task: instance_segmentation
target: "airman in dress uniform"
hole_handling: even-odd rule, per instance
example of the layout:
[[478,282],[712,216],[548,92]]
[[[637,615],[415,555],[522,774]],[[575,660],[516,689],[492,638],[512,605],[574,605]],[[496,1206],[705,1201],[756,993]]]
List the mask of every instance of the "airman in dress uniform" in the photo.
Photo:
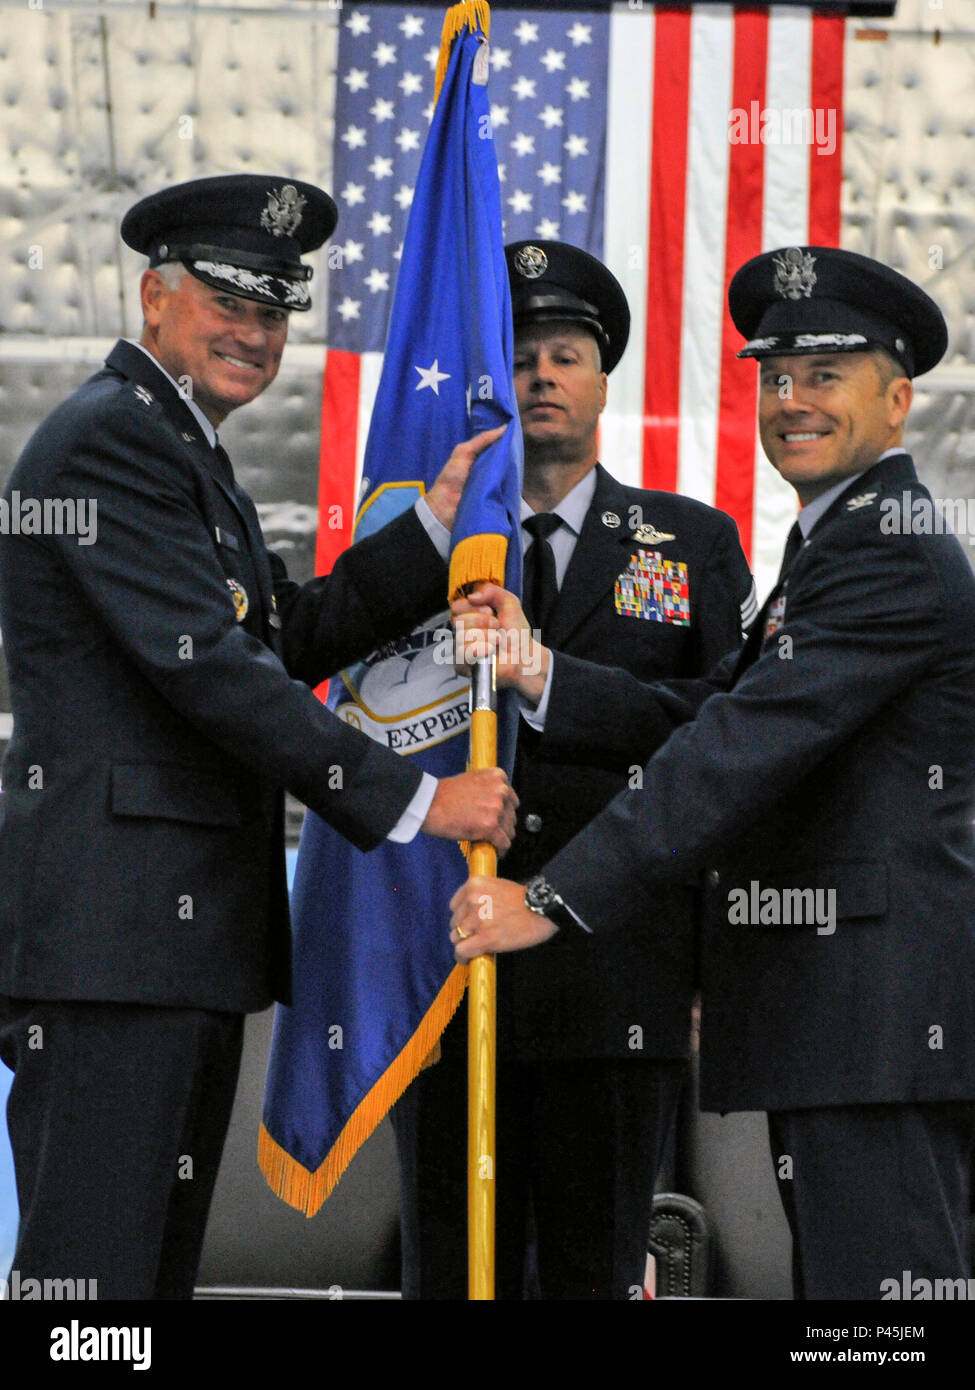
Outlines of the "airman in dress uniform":
[[[518,836],[504,864],[504,873],[524,883],[626,784],[632,757],[590,757],[587,751],[632,717],[629,690],[669,676],[698,676],[741,641],[742,620],[755,614],[751,579],[732,518],[691,499],[621,484],[597,460],[597,427],[607,394],[607,379],[625,350],[630,314],[622,287],[603,264],[577,247],[535,240],[507,247],[515,334],[515,383],[525,447],[522,513],[526,602],[531,623],[547,644],[526,687],[514,781],[520,800]],[[497,1113],[497,1286],[499,1298],[624,1299],[642,1287],[654,1184],[685,1072],[694,977],[695,886],[689,878],[639,904],[638,920],[665,923],[671,945],[661,952],[642,929],[620,934],[611,946],[566,933],[552,951],[505,960],[499,972],[499,1051]],[[466,1018],[463,1009],[444,1035],[441,1062],[422,1072],[393,1113],[401,1165],[405,1297],[466,1298],[465,1215]],[[572,753],[551,750],[550,728],[574,727],[579,739]],[[581,674],[596,670],[613,692],[607,703],[592,699]]]
[[[931,500],[902,444],[914,377],[938,363],[948,343],[943,314],[917,285],[873,259],[831,247],[786,247],[748,261],[730,282],[730,312],[760,370],[759,427],[767,457],[795,489],[801,506],[778,580],[741,654],[727,658],[705,681],[646,686],[628,725],[647,763],[641,789],[627,790],[547,864],[528,888],[499,880],[471,880],[454,899],[453,937],[459,958],[548,941],[538,960],[583,935],[596,946],[618,922],[618,903],[648,900],[690,872],[706,872],[710,907],[703,946],[702,1107],[710,1111],[767,1110],[775,1170],[793,1238],[797,1298],[880,1299],[909,1272],[924,1280],[967,1278],[971,1272],[971,1193],[975,1105],[975,575],[956,537],[909,522],[916,509],[930,516]],[[518,617],[511,598],[496,590],[486,596],[506,623]],[[552,756],[580,749],[576,733],[562,725]],[[626,738],[618,728],[588,749],[593,761]],[[594,699],[624,677],[593,672],[589,687]],[[493,896],[493,920],[478,919],[475,905],[485,892]]]
[[[470,464],[493,432],[458,447],[423,504],[342,557],[332,573],[299,587],[265,548],[254,504],[238,485],[216,431],[229,412],[256,398],[275,378],[287,336],[289,313],[310,308],[309,271],[300,256],[320,246],[336,225],[335,204],[316,186],[274,176],[234,175],[193,181],[143,199],[123,219],[122,239],[150,259],[141,283],[144,329],[139,343],[119,341],[100,370],[41,424],[14,470],[7,493],[85,501],[97,516],[97,539],[81,548],[69,534],[5,535],[0,543],[0,606],[14,717],[0,812],[0,1051],[15,1073],[8,1110],[21,1217],[14,1264],[23,1277],[94,1279],[100,1298],[191,1298],[210,1199],[234,1095],[244,1014],[289,996],[289,929],[283,841],[283,795],[286,787],[365,851],[387,836],[487,837],[506,849],[514,826],[513,796],[499,771],[436,781],[339,721],[315,698],[312,687],[353,658],[403,633],[442,605],[447,572],[429,535],[438,520],[449,525]],[[410,586],[385,578],[409,573]]]

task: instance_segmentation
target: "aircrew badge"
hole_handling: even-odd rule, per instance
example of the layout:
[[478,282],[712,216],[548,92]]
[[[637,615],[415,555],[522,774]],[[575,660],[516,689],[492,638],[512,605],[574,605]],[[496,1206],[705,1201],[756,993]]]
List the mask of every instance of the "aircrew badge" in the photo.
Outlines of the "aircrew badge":
[[633,534],[632,539],[641,544],[658,544],[676,539],[674,534],[660,532],[651,524],[640,526]]
[[688,576],[686,563],[663,559],[659,552],[640,549],[631,558],[629,568],[617,577],[614,598],[615,611],[620,615],[682,626],[690,626]]
[[773,257],[775,267],[774,288],[782,297],[794,300],[804,297],[809,298],[818,278],[813,269],[816,257],[798,247],[790,247],[785,250],[782,255]]
[[261,214],[260,222],[262,227],[276,237],[292,235],[302,221],[302,213],[307,200],[298,194],[296,187],[291,184],[284,184],[280,189],[269,191],[267,203]]
[[237,622],[242,622],[246,617],[249,607],[249,603],[246,591],[243,586],[238,580],[228,577],[226,581],[234,604]]
[[514,265],[519,274],[528,279],[536,279],[543,275],[548,267],[548,257],[542,248],[532,245],[521,247],[514,257]]
[[846,504],[846,511],[855,511],[869,505],[877,498],[877,492],[864,493],[850,499]]

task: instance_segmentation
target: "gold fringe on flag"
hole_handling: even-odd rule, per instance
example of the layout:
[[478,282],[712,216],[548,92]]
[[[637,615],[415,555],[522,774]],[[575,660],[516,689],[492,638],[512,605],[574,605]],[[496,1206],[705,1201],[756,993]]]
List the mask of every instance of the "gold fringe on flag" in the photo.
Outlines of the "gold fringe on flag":
[[506,537],[496,534],[484,533],[465,538],[456,545],[450,559],[448,590],[451,601],[481,584],[487,583],[504,584],[507,543]]
[[435,75],[434,105],[437,100],[448,69],[451,49],[454,40],[462,31],[465,26],[476,32],[478,25],[486,38],[489,36],[490,20],[490,7],[486,0],[465,0],[450,7],[445,16],[442,32],[440,50]]
[[310,1218],[315,1215],[333,1190],[353,1157],[420,1071],[435,1060],[440,1036],[456,1010],[465,990],[468,974],[467,967],[456,965],[453,969],[411,1039],[355,1109],[322,1164],[313,1172],[306,1168],[277,1143],[262,1123],[258,1143],[258,1164],[272,1190],[286,1202]]

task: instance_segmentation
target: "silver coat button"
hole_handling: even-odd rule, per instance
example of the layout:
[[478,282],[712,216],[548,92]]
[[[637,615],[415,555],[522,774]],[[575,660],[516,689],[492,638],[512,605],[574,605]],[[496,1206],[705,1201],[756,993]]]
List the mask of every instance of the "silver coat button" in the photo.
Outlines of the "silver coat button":
[[535,813],[530,813],[525,816],[524,823],[524,827],[528,832],[537,833],[541,830],[543,822],[541,816]]
[[710,869],[707,874],[707,882],[712,887],[716,887],[720,884],[721,878],[719,871],[716,869]]

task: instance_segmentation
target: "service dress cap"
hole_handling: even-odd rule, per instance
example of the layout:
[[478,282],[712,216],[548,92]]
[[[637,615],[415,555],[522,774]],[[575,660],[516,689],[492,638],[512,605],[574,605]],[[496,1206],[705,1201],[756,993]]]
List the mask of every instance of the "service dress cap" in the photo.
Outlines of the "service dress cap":
[[857,253],[830,247],[794,246],[764,253],[746,262],[733,276],[729,288],[729,309],[736,328],[748,340],[737,356],[758,358],[868,350],[879,347],[893,355],[909,378],[930,370],[942,358],[948,344],[947,328],[940,308],[918,285],[882,263]]
[[169,262],[180,262],[201,282],[251,300],[299,311],[309,310],[312,303],[307,283],[314,271],[301,261],[301,255],[319,248],[333,231],[337,221],[337,206],[328,194],[313,185],[279,176],[244,174],[203,178],[166,188],[141,200],[124,215],[120,234],[127,245],[149,257],[150,268]]
[[511,291],[514,326],[516,330],[534,324],[556,321],[577,323],[588,329],[600,344],[602,369],[610,373],[622,356],[629,335],[630,315],[625,295],[618,281],[600,261],[583,250],[559,241],[520,241],[505,247]]

